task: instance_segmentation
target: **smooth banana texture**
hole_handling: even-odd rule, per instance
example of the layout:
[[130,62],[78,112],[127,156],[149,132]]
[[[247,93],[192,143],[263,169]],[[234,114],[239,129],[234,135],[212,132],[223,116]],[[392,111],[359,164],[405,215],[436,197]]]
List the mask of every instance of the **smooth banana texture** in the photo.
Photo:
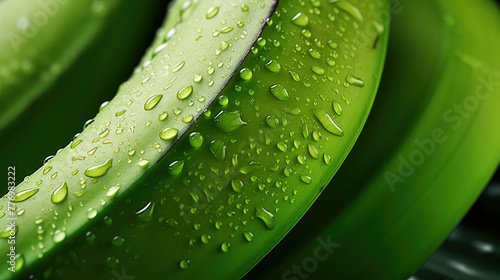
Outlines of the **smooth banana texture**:
[[[497,7],[490,1],[442,1],[402,1],[398,14],[393,17],[388,59],[381,87],[368,122],[353,150],[329,186],[294,229],[249,276],[249,279],[366,279],[408,279],[439,245],[457,224],[478,196],[498,165],[500,158],[500,131],[496,120],[500,119],[500,59],[495,53],[500,41],[500,16]],[[324,250],[319,240],[328,240],[338,246],[328,251]]]
[[[156,29],[165,15],[165,9],[168,1],[135,1],[126,1],[119,5],[107,16],[102,28],[96,37],[92,39],[89,45],[82,46],[77,59],[63,71],[53,83],[5,128],[0,133],[0,165],[3,169],[9,166],[16,166],[16,176],[20,179],[31,174],[39,168],[45,158],[67,144],[74,134],[81,131],[83,123],[96,113],[99,105],[113,97],[119,85],[130,76],[131,70],[135,67],[154,36]],[[103,71],[102,69],[113,66],[113,71]],[[64,44],[57,43],[57,48],[64,48]]]
[[0,63],[0,132],[13,120],[35,99],[56,81],[61,74],[100,33],[116,9],[123,5],[126,1],[114,0],[97,1],[87,0],[76,1],[64,0],[5,0],[0,3]]
[[[116,96],[73,142],[17,187],[14,199],[18,218],[16,236],[17,252],[18,278],[34,274],[39,278],[68,279],[108,279],[126,274],[146,279],[240,278],[289,231],[316,198],[344,160],[361,130],[374,98],[381,72],[388,37],[387,21],[377,19],[375,14],[386,9],[386,2],[345,1],[331,3],[327,1],[231,1],[178,1],[173,7],[180,7],[182,19],[173,32],[164,28],[150,54]],[[0,199],[3,209],[7,209],[10,196]],[[6,267],[0,274],[0,279],[12,276]],[[0,219],[0,225],[6,226],[9,213]],[[11,234],[8,228],[0,237]],[[2,246],[0,254],[9,254]],[[179,16],[175,8],[170,12]]]

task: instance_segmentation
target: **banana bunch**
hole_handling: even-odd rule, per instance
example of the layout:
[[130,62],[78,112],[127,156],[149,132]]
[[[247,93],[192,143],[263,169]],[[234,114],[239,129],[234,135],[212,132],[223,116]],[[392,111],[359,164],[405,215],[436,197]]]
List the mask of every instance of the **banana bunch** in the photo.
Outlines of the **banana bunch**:
[[[114,99],[101,105],[97,116],[86,123],[82,132],[18,185],[16,166],[8,165],[8,191],[0,200],[0,255],[7,257],[0,267],[0,279],[233,279],[245,276],[272,279],[338,278],[343,279],[402,279],[409,276],[437,247],[472,204],[500,160],[500,132],[493,127],[500,98],[494,91],[500,79],[500,59],[490,57],[500,39],[498,10],[487,0],[472,4],[462,0],[449,3],[444,0],[415,2],[348,0],[281,0],[181,0],[172,2],[164,23],[129,80],[121,85]],[[363,128],[378,89],[378,95],[369,119]],[[383,63],[387,64],[379,91]],[[385,55],[390,35],[391,41],[387,61]],[[263,267],[251,270],[262,259]],[[389,34],[391,12],[395,15]]]

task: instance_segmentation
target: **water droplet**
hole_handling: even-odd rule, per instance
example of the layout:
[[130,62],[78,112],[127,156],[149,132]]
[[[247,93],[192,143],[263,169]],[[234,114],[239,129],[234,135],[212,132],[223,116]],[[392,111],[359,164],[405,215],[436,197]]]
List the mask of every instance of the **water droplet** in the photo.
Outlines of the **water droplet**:
[[149,160],[141,158],[138,162],[139,163],[137,163],[140,168],[144,169],[148,167],[150,163]]
[[170,175],[174,176],[178,175],[182,172],[184,165],[184,161],[182,160],[178,161],[175,161],[171,163],[168,167],[168,171]]
[[308,151],[311,157],[315,159],[318,159],[319,157],[319,153],[317,149],[314,145],[309,143],[308,146]]
[[226,253],[229,252],[230,248],[231,248],[231,244],[228,242],[223,242],[221,245],[221,250]]
[[193,86],[189,85],[191,86],[188,86],[179,90],[177,94],[177,98],[180,100],[184,100],[190,96],[192,94],[193,90]]
[[266,123],[267,123],[269,127],[274,128],[278,128],[280,126],[280,122],[278,118],[277,117],[273,115],[270,115],[266,117]]
[[121,236],[114,236],[112,242],[113,246],[118,247],[122,246],[125,241],[125,239]]
[[281,68],[281,67],[280,63],[276,60],[269,60],[265,65],[267,69],[271,72],[276,73],[280,72]]
[[325,163],[327,166],[331,165],[332,160],[330,155],[328,154],[324,154],[323,158]]
[[341,107],[340,103],[336,102],[338,101],[333,101],[333,104],[332,104],[334,112],[339,116],[341,116],[343,111],[342,107]]
[[296,72],[292,71],[289,72],[293,80],[297,82],[300,81],[300,77]]
[[90,208],[87,210],[87,214],[86,215],[89,220],[94,218],[96,217],[98,213],[96,209],[92,208]]
[[247,68],[244,68],[240,70],[240,75],[241,79],[245,81],[249,81],[252,78],[253,74],[251,70]]
[[193,82],[198,83],[199,83],[203,80],[203,76],[199,74],[195,74],[197,75],[194,75],[193,80]]
[[158,117],[158,118],[160,121],[164,121],[168,116],[168,112],[162,112]]
[[241,180],[237,179],[233,179],[232,181],[231,179],[231,185],[233,190],[237,193],[242,193],[244,185],[244,184]]
[[340,8],[349,14],[355,19],[360,22],[364,21],[363,20],[363,17],[359,9],[351,3],[347,1],[338,1],[334,3]]
[[166,128],[160,132],[159,136],[162,140],[169,141],[167,140],[172,140],[178,136],[178,132],[180,132],[175,128]]
[[235,29],[232,27],[224,27],[221,31],[222,34],[226,34],[232,31],[233,30]]
[[197,132],[192,132],[189,136],[189,142],[192,147],[196,149],[201,147],[204,141],[203,135],[201,133]]
[[216,229],[221,229],[222,227],[222,222],[218,221],[216,221],[215,224]]
[[84,173],[87,177],[96,178],[100,177],[105,175],[112,166],[113,159],[108,159],[105,163],[87,168]]
[[64,182],[58,187],[54,190],[51,196],[51,199],[52,203],[57,204],[61,203],[67,197],[68,191],[68,186],[66,182]]
[[201,237],[201,239],[202,243],[207,244],[210,242],[211,238],[211,236],[207,234],[203,234]]
[[123,109],[124,110],[117,111],[115,114],[116,117],[118,117],[122,115],[127,111]]
[[296,25],[300,27],[305,27],[309,23],[309,19],[307,15],[300,12],[299,12],[292,18],[292,22]]
[[144,109],[147,111],[151,110],[155,107],[156,107],[158,103],[159,103],[163,96],[162,94],[158,94],[158,95],[151,96],[145,103],[144,105]]
[[256,217],[262,220],[267,228],[270,230],[271,230],[275,227],[275,223],[274,216],[271,212],[265,209],[261,206],[256,206],[255,209],[255,217]]
[[321,54],[319,53],[320,52],[314,49],[309,49],[309,51],[308,52],[311,57],[317,59],[321,58]]
[[297,160],[301,165],[302,163],[302,165],[306,163],[307,159],[308,158],[304,155],[302,154],[298,154],[300,155],[297,155]]
[[181,269],[187,269],[190,265],[190,260],[186,259],[184,259],[180,261],[179,265]]
[[21,202],[26,200],[35,195],[39,190],[38,188],[32,188],[30,189],[26,189],[21,191],[16,194],[14,199],[13,202]]
[[283,142],[278,142],[277,145],[276,145],[279,150],[283,152],[286,152],[288,147],[287,144],[286,144]]
[[172,68],[171,72],[173,73],[177,72],[182,69],[185,64],[185,61],[182,61],[180,62]]
[[272,94],[279,100],[284,101],[288,100],[289,98],[289,94],[285,87],[283,85],[279,84],[273,84],[270,89]]
[[210,19],[214,17],[218,14],[219,10],[219,7],[217,6],[215,7],[210,7],[207,11],[206,15],[206,19]]
[[214,117],[214,122],[217,127],[222,131],[228,133],[233,131],[247,124],[246,122],[241,119],[241,115],[240,112],[236,111],[232,112],[222,111]]
[[359,87],[363,87],[365,84],[363,80],[354,76],[350,75],[346,77],[346,81],[350,84]]
[[210,149],[215,158],[219,161],[223,161],[225,159],[226,155],[226,146],[223,141],[217,140],[213,140],[210,144]]
[[61,230],[56,230],[54,233],[53,238],[52,238],[55,243],[59,243],[63,241],[66,237],[66,232]]
[[318,66],[312,66],[311,69],[313,72],[319,75],[323,75],[325,74],[325,70],[322,68]]
[[249,231],[243,231],[243,235],[246,241],[250,242],[253,241],[254,236],[253,233],[252,233]]
[[343,136],[344,134],[343,130],[341,129],[333,119],[326,111],[319,109],[314,109],[313,112],[314,115],[325,129],[332,134],[338,136]]
[[120,185],[116,185],[112,187],[106,192],[106,196],[111,199],[115,197],[116,197],[116,196],[121,188],[121,186]]
[[307,184],[311,184],[312,182],[312,178],[310,176],[306,175],[301,175],[300,177],[301,181]]
[[52,171],[52,167],[51,166],[47,166],[49,167],[44,168],[42,173],[44,174],[42,175],[46,175],[49,171],[50,172],[51,169]]
[[152,202],[148,202],[145,206],[136,212],[135,213],[138,220],[145,223],[151,221],[153,217],[153,213],[155,205],[156,204]]

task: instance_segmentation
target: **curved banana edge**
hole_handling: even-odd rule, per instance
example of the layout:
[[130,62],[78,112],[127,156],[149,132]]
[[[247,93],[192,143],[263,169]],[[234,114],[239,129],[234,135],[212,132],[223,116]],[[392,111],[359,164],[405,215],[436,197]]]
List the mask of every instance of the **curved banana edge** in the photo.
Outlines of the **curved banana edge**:
[[[2,245],[1,254],[6,255],[15,251],[13,266],[6,262],[1,265],[0,278],[6,279],[12,276],[12,271],[21,271],[33,265],[71,239],[84,226],[94,222],[89,214],[110,207],[114,198],[121,197],[131,186],[138,179],[164,155],[191,124],[193,120],[197,119],[220,91],[257,38],[267,18],[274,8],[275,1],[251,1],[252,10],[242,9],[245,1],[239,1],[229,4],[222,1],[188,1],[189,18],[182,22],[178,35],[168,38],[162,38],[162,48],[156,48],[129,80],[120,87],[119,92],[98,114],[91,122],[86,123],[84,131],[33,174],[27,178],[14,189],[14,182],[9,182],[9,193],[0,199],[0,229],[0,242],[9,245],[10,236],[15,236],[15,250]],[[185,74],[188,67],[201,74],[207,73],[206,81],[199,83],[193,80],[194,73]],[[130,159],[135,148],[140,158]],[[244,29],[236,27],[240,21],[244,22]],[[225,17],[211,20],[219,13]],[[219,60],[223,62],[224,67],[218,67]],[[14,224],[9,218],[16,218]]]

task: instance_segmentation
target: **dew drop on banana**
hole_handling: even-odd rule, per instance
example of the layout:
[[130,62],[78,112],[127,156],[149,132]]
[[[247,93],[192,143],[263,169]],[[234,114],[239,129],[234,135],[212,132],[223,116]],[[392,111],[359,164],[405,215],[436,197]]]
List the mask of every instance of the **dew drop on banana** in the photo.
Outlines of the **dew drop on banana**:
[[158,94],[158,95],[151,96],[145,103],[144,105],[144,109],[147,111],[151,110],[157,106],[157,105],[161,100],[163,96],[162,94]]
[[336,101],[333,101],[332,105],[333,107],[334,112],[339,116],[341,116],[343,112],[343,109],[340,103]]
[[304,27],[308,25],[309,21],[309,19],[307,15],[300,12],[299,12],[292,18],[292,22],[296,25],[300,27]]
[[66,237],[66,232],[62,230],[56,230],[54,233],[53,237],[52,238],[55,243],[59,243],[63,241]]
[[255,209],[255,217],[259,218],[265,225],[267,229],[271,230],[274,229],[275,225],[275,221],[274,216],[272,213],[261,206],[256,206]]
[[184,100],[186,99],[192,94],[193,90],[193,86],[190,85],[190,86],[185,87],[179,90],[177,94],[177,98],[180,100]]
[[214,117],[214,122],[217,127],[224,132],[228,133],[233,131],[247,124],[246,122],[241,119],[241,115],[240,112],[236,111],[230,112],[222,111]]
[[26,200],[38,193],[39,189],[37,188],[33,188],[29,189],[26,189],[21,191],[17,193],[16,194],[14,199],[13,202],[21,202]]
[[279,84],[275,84],[270,87],[271,92],[275,98],[276,97],[278,100],[285,101],[290,99],[289,94],[287,90],[283,85]]
[[220,8],[217,6],[215,7],[211,7],[207,10],[206,15],[206,19],[211,19],[215,17],[218,13]]
[[121,188],[121,186],[120,185],[116,185],[108,189],[108,191],[106,193],[106,197],[110,198],[111,199],[115,197],[116,197],[116,196]]
[[107,172],[112,166],[112,159],[108,159],[105,163],[87,168],[84,173],[87,177],[96,178],[104,176]]
[[182,171],[184,166],[184,161],[182,160],[178,160],[180,161],[175,161],[171,163],[168,167],[168,173],[173,176],[179,175]]
[[246,241],[248,242],[252,242],[254,237],[253,233],[249,231],[243,231],[243,235]]
[[343,130],[341,129],[333,119],[326,111],[319,109],[314,109],[313,112],[314,115],[323,127],[326,130],[332,134],[338,136],[343,136],[344,134]]
[[151,221],[152,219],[155,206],[155,203],[151,202],[148,202],[145,206],[136,212],[135,213],[136,216],[138,220],[145,223]]
[[67,196],[68,192],[68,186],[66,182],[64,182],[58,187],[54,190],[51,196],[51,202],[55,204],[58,204],[64,201],[64,200]]
[[253,74],[251,70],[247,68],[244,68],[240,70],[240,78],[245,81],[249,81],[252,78]]
[[177,136],[179,131],[175,128],[166,128],[160,132],[159,137],[163,140],[167,141],[175,139]]
[[210,242],[211,238],[211,236],[207,234],[203,234],[202,233],[201,238],[202,243],[207,244]]
[[192,147],[196,149],[200,148],[203,145],[204,139],[203,135],[199,132],[192,132],[189,136],[189,142]]
[[269,60],[265,65],[266,68],[271,72],[276,73],[280,72],[281,68],[281,67],[280,63],[276,60]]
[[87,215],[86,213],[87,219],[89,219],[90,220],[95,218],[96,217],[98,213],[96,209],[91,207],[92,208],[87,209]]
[[364,87],[365,83],[362,79],[356,77],[351,75],[349,75],[346,77],[346,81],[351,85],[359,87]]
[[223,242],[221,245],[221,250],[226,253],[230,251],[231,245],[229,242]]
[[179,265],[181,269],[187,269],[190,265],[190,260],[186,259],[184,259],[180,261]]

